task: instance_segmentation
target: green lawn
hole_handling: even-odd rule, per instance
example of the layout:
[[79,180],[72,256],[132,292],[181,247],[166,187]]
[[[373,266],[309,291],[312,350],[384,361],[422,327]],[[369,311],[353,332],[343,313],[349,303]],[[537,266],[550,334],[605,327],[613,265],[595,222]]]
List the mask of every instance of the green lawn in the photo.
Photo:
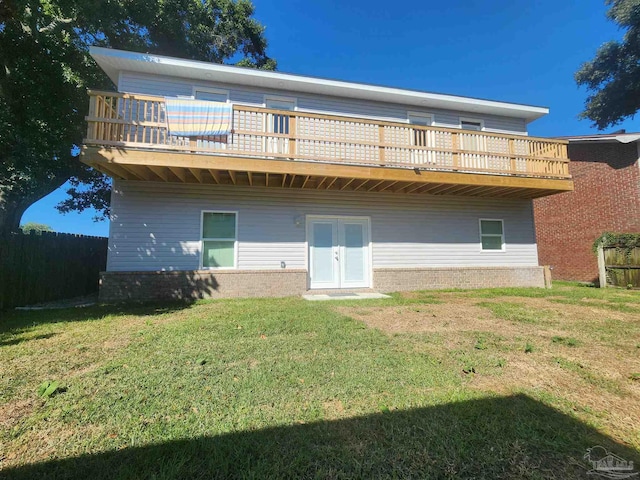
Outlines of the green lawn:
[[[514,289],[399,293],[387,300],[308,302],[297,298],[209,301],[188,305],[110,307],[24,312],[3,312],[0,324],[0,477],[15,478],[522,478],[584,478],[588,465],[582,457],[588,448],[599,444],[640,466],[640,292],[560,284],[552,290]],[[48,398],[38,396],[38,387],[45,381],[59,381],[59,390]]]

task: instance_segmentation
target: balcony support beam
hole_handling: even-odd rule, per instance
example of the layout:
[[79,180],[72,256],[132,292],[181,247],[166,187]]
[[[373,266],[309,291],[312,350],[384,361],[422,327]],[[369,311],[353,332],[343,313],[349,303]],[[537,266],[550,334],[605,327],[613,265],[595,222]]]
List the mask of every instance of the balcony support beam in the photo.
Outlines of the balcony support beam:
[[194,168],[189,168],[188,170],[195,180],[199,183],[203,183],[201,174],[202,172],[201,170],[193,169]]
[[[264,186],[270,186],[266,176],[276,177],[280,186],[292,188],[315,188],[357,191],[398,191],[408,193],[456,194],[480,196],[497,196],[514,197],[518,191],[525,199],[573,190],[573,182],[568,179],[536,178],[520,176],[452,172],[360,165],[329,164],[320,162],[254,158],[225,155],[207,155],[173,152],[157,152],[134,149],[113,149],[106,147],[85,147],[82,151],[82,161],[112,176],[129,180],[138,180],[171,182],[175,181],[188,182],[188,172],[200,183],[237,183],[263,186],[262,175],[266,175]],[[212,178],[202,176],[206,170]]]

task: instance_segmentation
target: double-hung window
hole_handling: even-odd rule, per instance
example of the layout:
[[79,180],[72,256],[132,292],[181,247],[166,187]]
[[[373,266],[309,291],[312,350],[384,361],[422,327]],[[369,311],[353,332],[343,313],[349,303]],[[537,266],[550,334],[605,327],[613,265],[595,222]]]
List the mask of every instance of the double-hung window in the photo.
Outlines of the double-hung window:
[[272,133],[279,136],[266,136],[266,151],[272,153],[279,153],[284,154],[289,153],[289,138],[278,135],[289,135],[290,131],[291,115],[287,112],[296,110],[296,100],[293,98],[277,97],[267,97],[265,100],[265,105],[267,109],[274,110],[280,112],[268,112],[266,121],[267,133]]
[[276,97],[270,98],[268,97],[264,99],[266,108],[274,110],[282,110],[283,114],[272,114],[269,123],[269,133],[285,134],[289,134],[290,115],[285,113],[288,111],[295,111],[296,103],[295,99],[283,98]]
[[480,219],[480,227],[481,249],[483,251],[505,251],[504,235],[503,220],[497,219]]
[[482,131],[484,128],[484,122],[481,120],[472,119],[468,119],[460,118],[460,128],[464,130],[478,131]]
[[202,264],[203,268],[236,268],[237,236],[237,214],[234,212],[218,212],[206,211],[202,213]]
[[[229,103],[229,91],[220,89],[193,86],[193,97],[198,100],[202,100],[223,103]],[[220,135],[216,136],[210,136],[196,139],[196,144],[198,149],[207,150],[222,150],[226,149],[230,139],[228,135]]]
[[[411,149],[411,159],[412,163],[422,164],[431,163],[436,163],[436,152],[426,149],[435,145],[435,132],[413,127],[412,130],[412,146],[421,148]],[[433,118],[431,114],[420,112],[408,112],[408,118],[410,125],[429,126],[433,124]]]
[[229,91],[220,89],[209,88],[201,87],[193,87],[193,98],[200,100],[213,101],[217,102],[226,103],[229,101]]
[[481,134],[473,133],[474,132],[480,132],[484,130],[484,123],[482,120],[469,118],[460,118],[460,127],[463,131],[459,136],[459,148],[469,153],[462,153],[460,157],[460,162],[462,165],[476,169],[490,169],[491,167],[488,156],[483,152],[488,152],[487,143],[487,137]]
[[[430,114],[419,112],[408,112],[408,118],[410,124],[423,126],[428,126],[432,125],[432,117]],[[427,135],[427,131],[419,129],[413,129],[414,133],[413,144],[416,146],[427,146],[429,142]]]

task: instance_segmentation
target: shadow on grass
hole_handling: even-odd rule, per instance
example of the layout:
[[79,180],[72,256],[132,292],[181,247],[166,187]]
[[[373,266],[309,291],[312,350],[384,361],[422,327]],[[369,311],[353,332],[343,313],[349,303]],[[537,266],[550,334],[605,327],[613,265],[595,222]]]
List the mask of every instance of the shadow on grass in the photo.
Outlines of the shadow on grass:
[[141,316],[151,316],[174,312],[191,307],[196,300],[173,300],[165,302],[133,303],[117,305],[110,305],[86,307],[74,307],[62,309],[36,310],[17,310],[0,312],[0,334],[18,334],[38,325],[99,320],[107,316],[126,316],[130,315]]
[[[109,315],[155,315],[183,308],[190,305],[199,299],[212,297],[219,290],[220,284],[215,274],[195,271],[171,271],[160,274],[154,272],[103,272],[102,288],[107,290],[109,298],[117,299],[125,303],[100,307],[87,308],[49,309],[12,311],[0,310],[0,333],[24,329],[37,324],[74,321],[91,320]],[[142,304],[137,299],[144,299],[150,303]],[[57,303],[64,302],[64,299],[57,299]],[[51,299],[50,303],[56,303],[56,299]],[[25,322],[27,326],[21,327]]]
[[6,340],[0,340],[0,347],[7,346],[16,345],[23,342],[28,341],[38,340],[51,338],[57,334],[55,333],[49,333],[45,334],[27,337],[23,337],[13,338]]
[[161,444],[127,448],[20,467],[0,472],[5,478],[26,479],[40,478],[59,479],[153,478],[164,479],[245,478],[424,478],[585,478],[589,466],[583,457],[588,448],[599,445],[628,460],[639,460],[638,452],[615,442],[579,421],[524,395],[466,401],[425,408],[376,414],[347,419],[239,432],[209,437],[168,441]]

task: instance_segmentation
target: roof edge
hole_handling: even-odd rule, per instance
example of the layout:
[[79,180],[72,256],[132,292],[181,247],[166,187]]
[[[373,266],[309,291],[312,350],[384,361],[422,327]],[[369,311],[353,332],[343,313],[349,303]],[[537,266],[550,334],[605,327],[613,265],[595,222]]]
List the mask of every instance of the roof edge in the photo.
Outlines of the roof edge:
[[640,132],[636,133],[612,134],[600,134],[577,136],[567,136],[555,137],[555,138],[567,140],[570,143],[612,143],[617,142],[626,144],[640,141]]
[[[176,67],[182,69],[185,78],[193,78],[192,75],[199,74],[211,81],[215,81],[215,76],[234,77],[237,83],[248,85],[254,83],[269,88],[310,93],[328,94],[327,92],[339,97],[356,98],[406,104],[426,108],[436,108],[468,111],[523,118],[529,123],[549,113],[548,107],[529,105],[438,93],[357,82],[353,82],[294,74],[261,70],[173,57],[93,46],[89,48],[91,55],[110,78],[117,84],[120,70],[134,71],[137,64],[141,70],[144,64],[148,70],[149,66],[160,74],[164,70]],[[117,61],[128,63],[132,68],[122,69],[117,67]],[[286,82],[287,87],[277,86]]]

